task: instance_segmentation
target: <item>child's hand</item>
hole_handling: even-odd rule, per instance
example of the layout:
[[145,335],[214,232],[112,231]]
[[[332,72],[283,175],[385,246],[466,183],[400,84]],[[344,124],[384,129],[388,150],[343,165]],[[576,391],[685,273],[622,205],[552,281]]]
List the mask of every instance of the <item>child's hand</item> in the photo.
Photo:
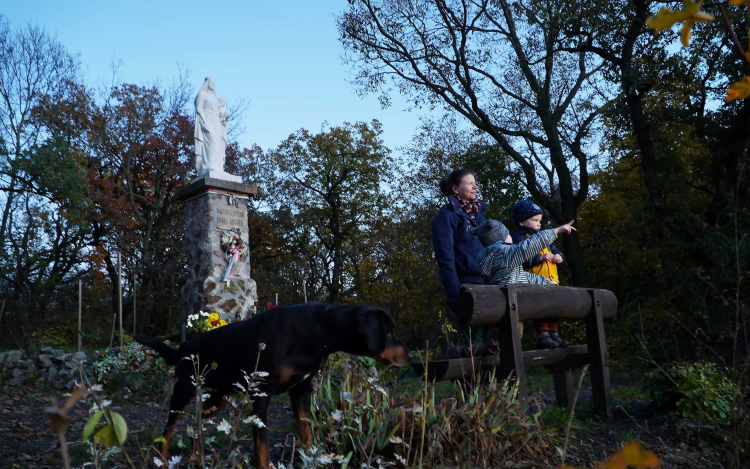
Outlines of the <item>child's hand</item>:
[[569,234],[573,231],[578,231],[571,225],[574,223],[574,219],[568,223],[560,226],[554,229],[557,234],[566,233],[564,234]]
[[555,256],[552,254],[542,254],[540,259],[543,263],[544,262],[546,261],[555,263]]
[[555,286],[559,286],[559,282],[554,281],[550,281],[550,285],[551,284]]
[[554,260],[552,260],[553,263],[558,264],[563,262],[563,259],[561,255],[557,254],[555,255],[554,256]]

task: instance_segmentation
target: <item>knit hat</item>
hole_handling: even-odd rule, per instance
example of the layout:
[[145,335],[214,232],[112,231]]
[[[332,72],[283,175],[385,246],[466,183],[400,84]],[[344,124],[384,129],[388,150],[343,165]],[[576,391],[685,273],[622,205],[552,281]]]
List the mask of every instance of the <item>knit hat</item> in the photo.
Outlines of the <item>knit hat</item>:
[[475,231],[478,236],[481,243],[484,247],[490,246],[500,241],[505,241],[509,234],[508,229],[503,224],[496,220],[490,219],[478,226]]
[[515,225],[517,225],[522,222],[530,218],[543,213],[539,206],[530,200],[521,200],[514,205],[512,209],[512,218]]

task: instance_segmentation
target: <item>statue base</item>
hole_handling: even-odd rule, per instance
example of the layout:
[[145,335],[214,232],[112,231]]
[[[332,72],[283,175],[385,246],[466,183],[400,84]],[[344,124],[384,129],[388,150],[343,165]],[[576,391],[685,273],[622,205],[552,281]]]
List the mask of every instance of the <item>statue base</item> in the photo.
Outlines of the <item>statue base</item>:
[[185,247],[187,256],[188,274],[186,283],[182,290],[183,316],[181,321],[186,322],[187,316],[203,311],[219,313],[220,318],[229,322],[234,321],[238,314],[241,319],[249,317],[256,309],[257,294],[256,283],[251,277],[249,253],[244,259],[239,258],[228,274],[230,256],[221,245],[222,233],[233,229],[239,232],[241,241],[246,245],[249,240],[247,205],[249,198],[257,193],[257,186],[218,179],[203,177],[191,183],[176,194],[179,199],[185,201]]
[[191,184],[196,182],[202,179],[209,179],[222,180],[242,184],[243,182],[241,176],[234,175],[221,171],[209,170],[202,175],[191,181]]

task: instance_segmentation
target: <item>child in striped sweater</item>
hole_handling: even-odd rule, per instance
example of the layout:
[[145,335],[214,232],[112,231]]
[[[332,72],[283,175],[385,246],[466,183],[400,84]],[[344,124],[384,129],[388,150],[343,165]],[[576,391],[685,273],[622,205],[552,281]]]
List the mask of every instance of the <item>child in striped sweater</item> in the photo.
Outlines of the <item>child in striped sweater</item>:
[[[488,220],[475,230],[484,248],[477,256],[477,262],[486,284],[502,285],[519,284],[549,284],[558,285],[558,282],[551,281],[545,277],[524,271],[523,264],[532,258],[549,245],[562,233],[568,234],[576,230],[572,225],[574,221],[553,229],[541,230],[518,244],[514,244],[507,228],[496,220]],[[497,327],[492,326],[488,334],[488,341],[485,345],[489,353],[499,354]],[[537,337],[537,345],[543,348],[548,348],[541,344]]]

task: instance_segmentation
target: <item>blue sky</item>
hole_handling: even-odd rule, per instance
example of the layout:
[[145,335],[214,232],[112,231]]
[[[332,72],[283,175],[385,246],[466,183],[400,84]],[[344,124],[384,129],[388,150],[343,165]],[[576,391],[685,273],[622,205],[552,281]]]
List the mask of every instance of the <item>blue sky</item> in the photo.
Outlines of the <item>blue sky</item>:
[[358,97],[353,86],[348,83],[352,72],[340,60],[342,49],[333,17],[347,7],[347,0],[221,1],[109,1],[11,0],[4,2],[2,13],[16,26],[29,22],[40,25],[57,38],[70,52],[79,54],[86,81],[92,86],[111,77],[112,58],[122,59],[119,74],[123,82],[147,84],[159,79],[167,81],[178,74],[178,64],[188,70],[196,93],[205,76],[214,76],[219,97],[224,95],[230,105],[241,97],[250,102],[243,122],[246,132],[237,138],[245,147],[255,142],[265,149],[276,146],[291,133],[302,127],[316,132],[325,120],[332,125],[376,118],[383,123],[385,144],[392,149],[409,142],[419,122],[418,113],[406,111],[407,103],[396,95],[390,108],[382,110],[375,96]]

